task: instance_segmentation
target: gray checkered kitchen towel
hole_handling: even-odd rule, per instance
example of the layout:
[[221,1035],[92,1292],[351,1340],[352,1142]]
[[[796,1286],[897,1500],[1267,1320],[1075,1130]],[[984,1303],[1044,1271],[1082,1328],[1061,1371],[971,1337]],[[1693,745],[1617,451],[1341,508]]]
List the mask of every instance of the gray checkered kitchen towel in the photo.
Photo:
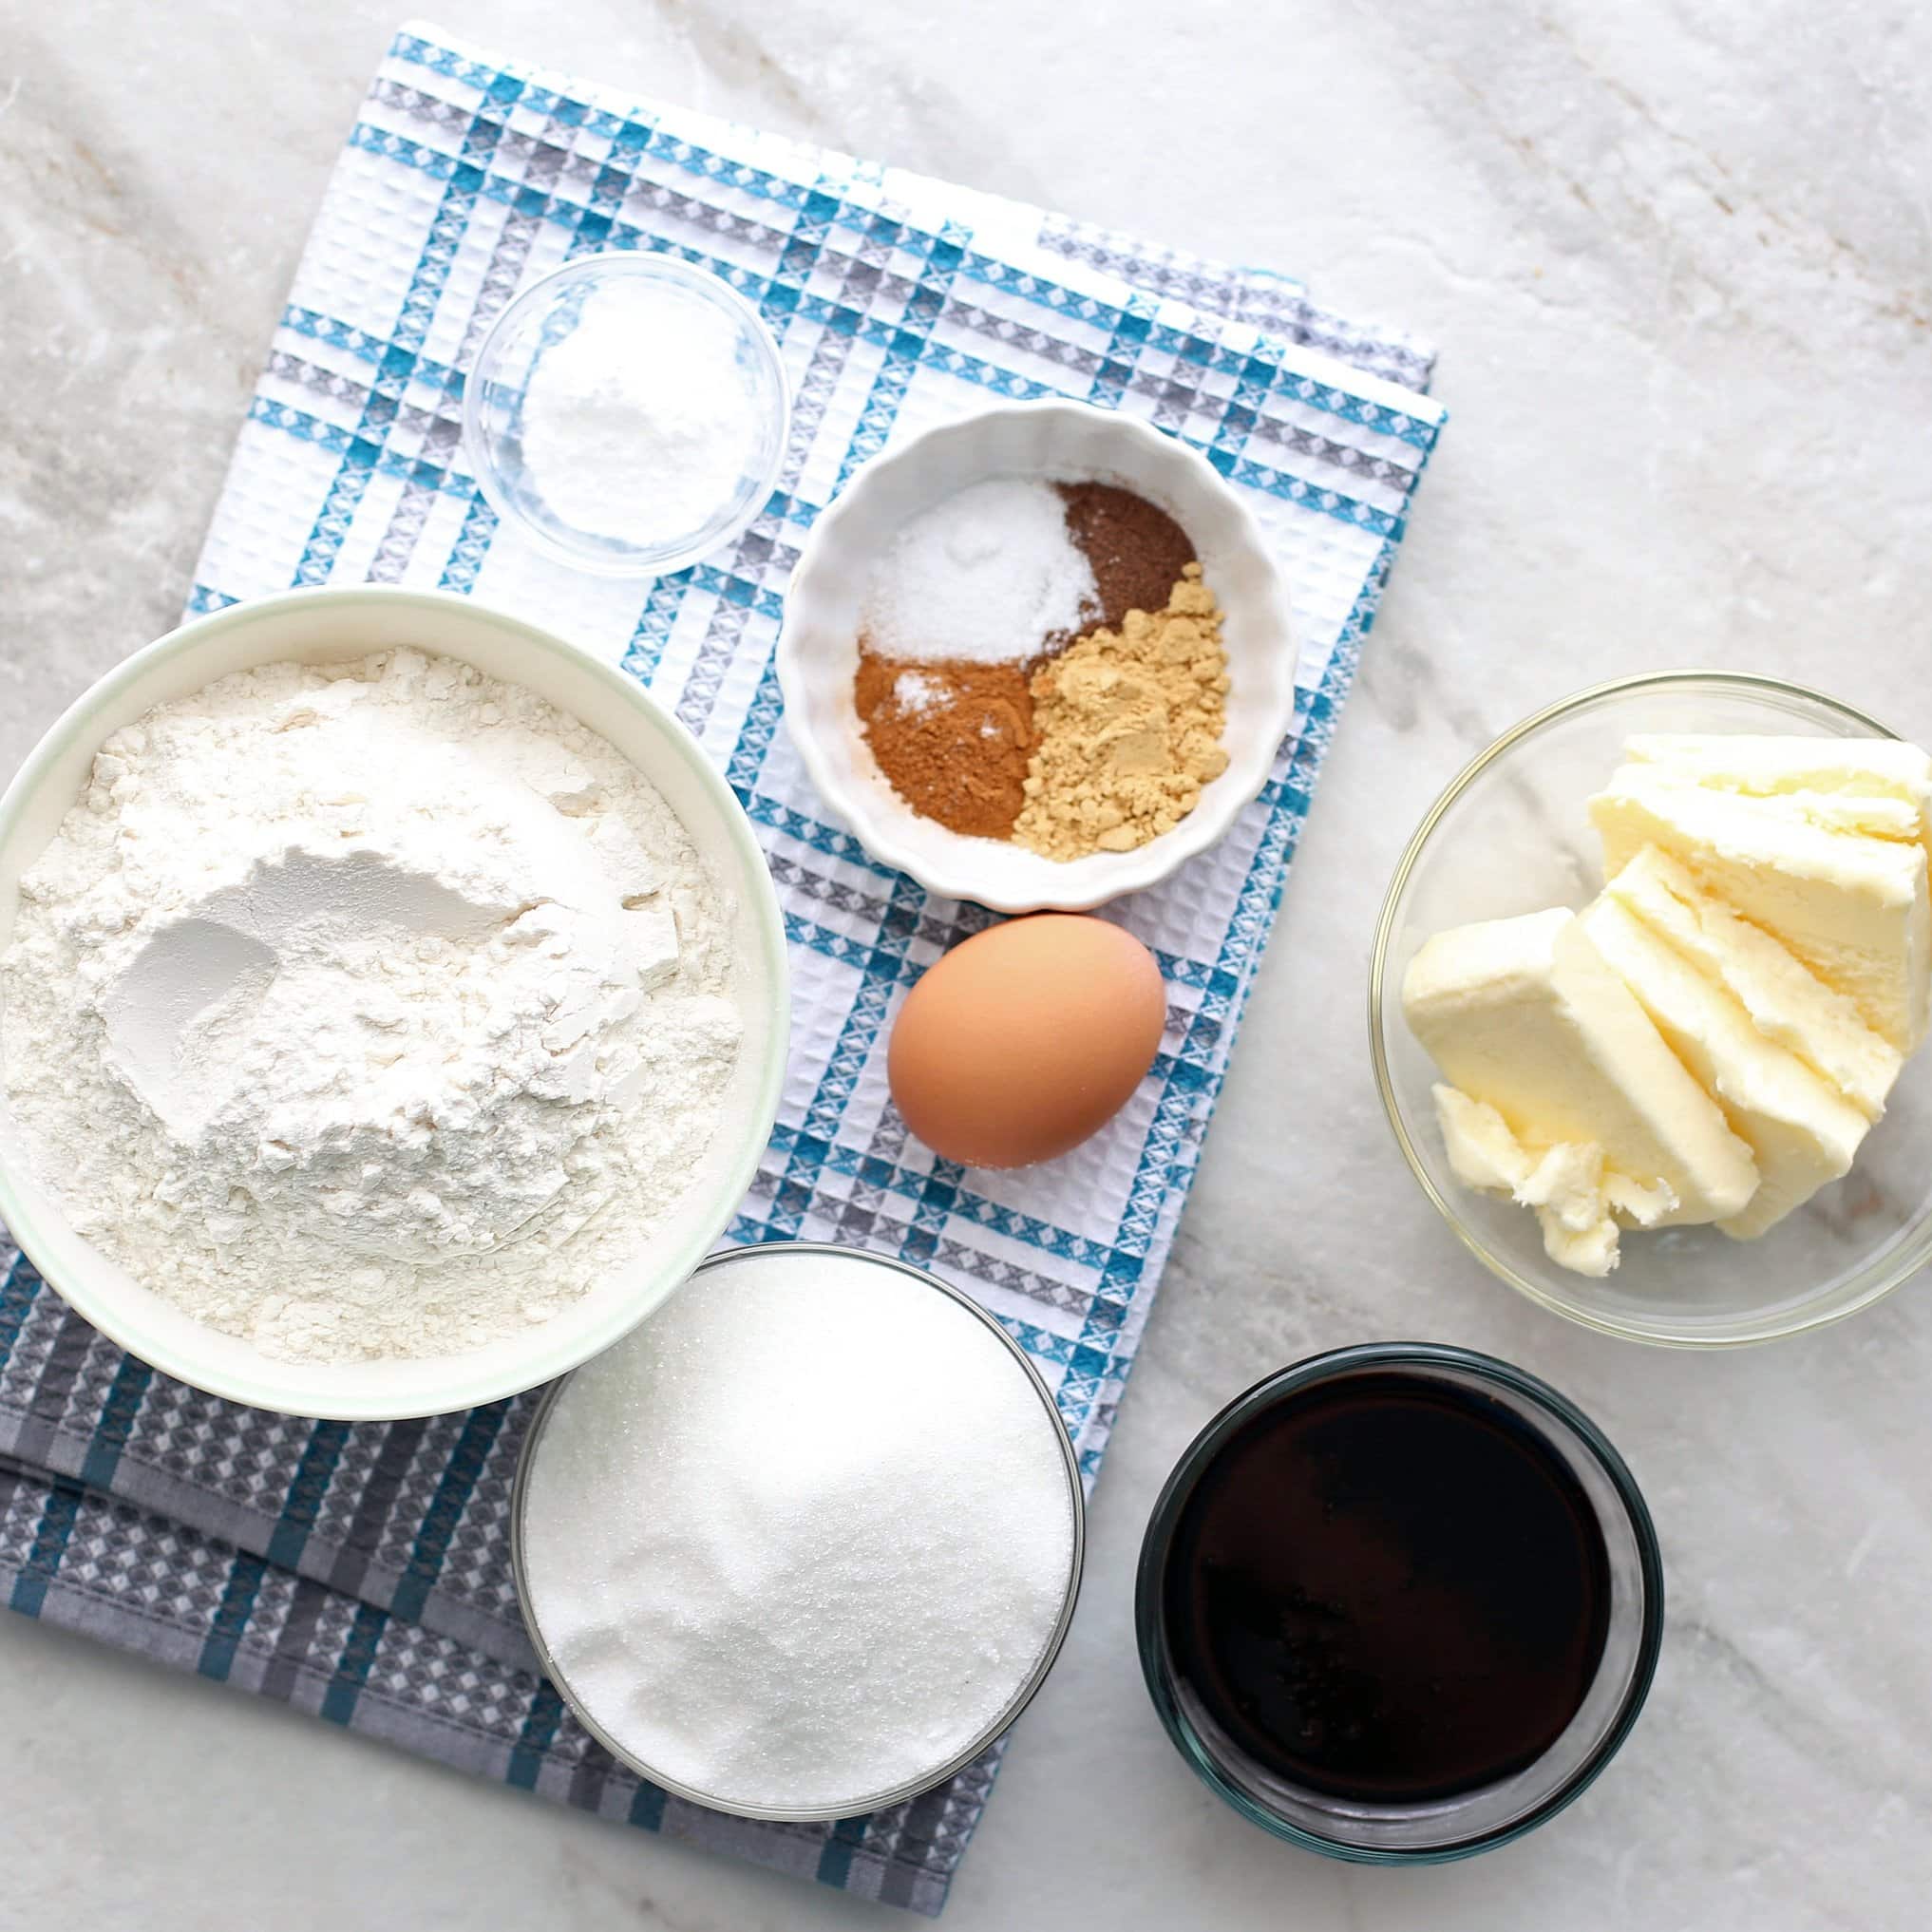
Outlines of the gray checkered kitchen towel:
[[[1097,1468],[1182,1207],[1319,765],[1441,420],[1420,345],[1327,314],[1284,276],[1230,269],[938,183],[500,61],[414,26],[385,59],[331,182],[240,438],[189,603],[199,613],[285,585],[369,578],[472,592],[603,650],[670,704],[727,772],[761,836],[783,902],[795,978],[796,1033],[777,1130],[730,1239],[831,1238],[926,1263],[980,1298],[1029,1350],[1054,1391],[1089,1483]],[[1063,393],[1142,415],[1193,443],[1246,494],[1293,586],[1302,642],[1297,722],[1267,788],[1219,847],[1114,911],[1161,958],[1170,1003],[1163,1052],[1133,1104],[1085,1149],[1034,1173],[967,1172],[910,1142],[885,1096],[883,1042],[900,999],[927,964],[990,917],[882,869],[824,815],[784,739],[771,658],[785,584],[805,531],[860,462],[895,440],[990,399]],[[425,1421],[353,1427],[250,1411],[175,1384],[116,1350],[67,1310],[0,1236],[0,1585],[14,1608],[283,1701],[492,1778],[867,1896],[936,1913],[994,1779],[996,1751],[931,1795],[833,1828],[748,1824],[670,1799],[612,1764],[537,1673],[516,1609],[505,1544],[510,1478],[533,1397]],[[567,258],[611,248],[662,248],[717,269],[755,302],[781,340],[797,400],[786,473],[764,513],[731,550],[647,586],[575,576],[500,527],[462,464],[461,376],[490,319],[519,287]]]

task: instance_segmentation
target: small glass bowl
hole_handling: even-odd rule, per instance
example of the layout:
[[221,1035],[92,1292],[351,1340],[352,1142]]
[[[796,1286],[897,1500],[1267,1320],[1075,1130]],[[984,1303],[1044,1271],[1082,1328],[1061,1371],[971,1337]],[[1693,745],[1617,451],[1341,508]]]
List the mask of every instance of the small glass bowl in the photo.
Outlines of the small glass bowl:
[[[1346,1347],[1282,1369],[1236,1398],[1201,1431],[1170,1474],[1150,1517],[1137,1569],[1136,1638],[1144,1676],[1162,1723],[1189,1767],[1235,1811],[1279,1838],[1347,1863],[1430,1866],[1466,1858],[1519,1838],[1565,1808],[1596,1779],[1626,1738],[1646,1699],[1660,1649],[1664,1618],[1664,1574],[1655,1528],[1635,1480],[1615,1449],[1587,1418],[1556,1391],[1506,1362],[1459,1348],[1417,1342]],[[1292,1782],[1258,1766],[1230,1742],[1174,1667],[1165,1623],[1165,1570],[1182,1514],[1196,1485],[1228,1441],[1258,1417],[1322,1383],[1393,1371],[1449,1384],[1493,1400],[1532,1431],[1570,1469],[1593,1507],[1609,1561],[1610,1599],[1604,1647],[1591,1688],[1569,1725],[1540,1759],[1508,1778],[1428,1803],[1378,1805],[1335,1797]]]
[[[757,312],[721,278],[678,257],[663,254],[613,253],[572,262],[544,276],[506,306],[487,332],[466,379],[464,403],[464,447],[479,486],[497,515],[520,526],[546,553],[587,572],[610,576],[660,576],[688,566],[741,535],[767,501],[783,467],[789,424],[789,393],[778,343]],[[696,527],[663,531],[637,541],[572,524],[543,496],[523,453],[522,410],[526,388],[542,356],[570,335],[593,296],[615,290],[708,308],[729,340],[759,423],[755,443],[734,487]]]
[[1736,1241],[1707,1225],[1626,1234],[1618,1269],[1601,1281],[1563,1269],[1547,1258],[1536,1216],[1509,1201],[1466,1188],[1448,1165],[1430,1090],[1440,1075],[1404,1019],[1400,989],[1410,959],[1427,938],[1447,927],[1589,901],[1602,882],[1601,855],[1585,802],[1608,781],[1628,735],[1640,732],[1743,732],[1828,737],[1894,736],[1870,717],[1826,695],[1767,676],[1686,671],[1624,679],[1581,691],[1525,719],[1467,767],[1430,809],[1399,862],[1380,914],[1370,972],[1370,1034],[1376,1079],[1395,1137],[1415,1178],[1459,1239],[1492,1272],[1538,1304],[1605,1334],[1674,1347],[1731,1347],[1800,1332],[1844,1317],[1887,1295],[1932,1259],[1932,1075],[1924,1054],[1907,1064],[1849,1173],[1755,1241]]

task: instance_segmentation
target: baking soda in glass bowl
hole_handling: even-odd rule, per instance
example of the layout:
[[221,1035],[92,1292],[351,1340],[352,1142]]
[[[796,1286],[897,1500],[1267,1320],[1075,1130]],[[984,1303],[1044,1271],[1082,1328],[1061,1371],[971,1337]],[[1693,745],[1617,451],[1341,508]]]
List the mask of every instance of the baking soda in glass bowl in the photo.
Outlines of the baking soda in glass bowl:
[[721,278],[668,255],[630,253],[592,256],[544,276],[505,309],[484,340],[464,388],[464,445],[480,487],[498,513],[521,526],[543,549],[582,569],[607,575],[651,575],[680,569],[735,539],[767,501],[783,462],[788,418],[786,383],[778,346],[756,312]]
[[586,1724],[623,1762],[679,1796],[739,1814],[804,1820],[857,1816],[943,1781],[1003,1733],[1047,1673],[1070,1617],[1083,1547],[1080,1489],[1070,1443],[1037,1373],[991,1318],[930,1276],[885,1258],[817,1244],[741,1248],[710,1263],[652,1319],[563,1382],[531,1428],[513,1510],[519,1591],[543,1666]]

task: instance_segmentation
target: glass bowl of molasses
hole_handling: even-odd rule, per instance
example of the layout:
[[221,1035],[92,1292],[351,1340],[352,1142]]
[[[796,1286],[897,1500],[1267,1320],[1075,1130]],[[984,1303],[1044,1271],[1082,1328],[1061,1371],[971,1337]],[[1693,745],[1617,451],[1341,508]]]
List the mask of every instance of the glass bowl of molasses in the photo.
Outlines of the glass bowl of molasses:
[[1446,1345],[1387,1344],[1341,1349],[1279,1372],[1237,1398],[1194,1441],[1166,1482],[1146,1531],[1138,1572],[1135,1625],[1144,1674],[1164,1727],[1196,1773],[1239,1813],[1281,1838],[1343,1861],[1423,1865],[1463,1858],[1515,1839],[1555,1815],[1593,1782],[1622,1743],[1643,1705],[1658,1656],[1663,1618],[1662,1564],[1649,1514],[1629,1469],[1597,1429],[1560,1393],[1505,1362]]

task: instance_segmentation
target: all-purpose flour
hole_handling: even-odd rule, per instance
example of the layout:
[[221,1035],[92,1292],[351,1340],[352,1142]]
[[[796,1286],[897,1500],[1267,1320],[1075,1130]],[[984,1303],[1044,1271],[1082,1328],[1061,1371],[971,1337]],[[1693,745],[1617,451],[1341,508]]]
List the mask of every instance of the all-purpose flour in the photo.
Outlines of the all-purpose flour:
[[284,663],[223,679],[113,735],[52,845],[25,878],[14,940],[0,963],[0,1063],[39,1174],[86,1237],[189,1314],[286,1358],[332,1359],[426,1354],[473,1347],[545,1318],[583,1293],[661,1222],[683,1194],[717,1127],[740,1037],[726,912],[682,826],[656,790],[607,743],[536,696],[449,660],[403,650],[331,671]]

